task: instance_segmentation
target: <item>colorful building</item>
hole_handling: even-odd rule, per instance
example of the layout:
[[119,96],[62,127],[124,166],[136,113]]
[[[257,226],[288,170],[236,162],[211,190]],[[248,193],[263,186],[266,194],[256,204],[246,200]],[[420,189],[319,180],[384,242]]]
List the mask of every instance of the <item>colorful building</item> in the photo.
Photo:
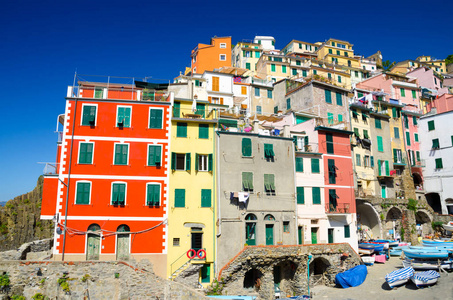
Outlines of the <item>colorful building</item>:
[[250,74],[255,75],[256,65],[263,51],[263,48],[261,44],[249,42],[242,41],[237,43],[234,47],[232,51],[232,65],[233,67],[246,69],[252,71]]
[[53,254],[55,260],[85,260],[147,259],[153,263],[156,274],[162,276],[166,274],[167,241],[168,194],[170,117],[170,98],[164,86],[138,82],[132,85],[79,81],[77,86],[68,87],[65,114],[60,117],[63,129],[57,152],[57,169],[54,175],[45,175],[41,219],[52,219],[56,220]]
[[222,67],[231,67],[231,37],[212,37],[209,45],[205,44],[200,44],[192,50],[191,55],[191,74],[202,74],[206,71],[213,71]]

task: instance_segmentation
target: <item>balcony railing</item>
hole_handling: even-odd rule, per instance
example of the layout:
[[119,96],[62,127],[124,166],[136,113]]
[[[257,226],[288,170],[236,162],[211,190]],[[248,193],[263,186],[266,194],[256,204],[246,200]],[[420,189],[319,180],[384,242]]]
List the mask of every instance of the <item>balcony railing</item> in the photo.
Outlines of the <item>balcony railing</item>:
[[349,213],[350,211],[350,204],[348,203],[339,203],[335,205],[335,204],[330,203],[326,203],[326,213],[329,214],[342,214]]
[[361,198],[372,197],[374,196],[372,191],[371,190],[367,190],[357,189],[359,190],[355,190],[355,197]]
[[296,151],[299,152],[305,152],[310,153],[310,152],[314,153],[318,153],[318,144],[316,143],[310,143],[306,145],[302,144],[296,145]]
[[404,166],[407,165],[407,161],[406,158],[402,157],[394,157],[393,161],[394,165]]
[[39,162],[39,164],[44,164],[43,174],[46,175],[53,175],[58,174],[59,168],[59,164],[57,163],[43,162]]
[[173,118],[192,119],[194,119],[213,120],[217,118],[216,114],[213,110],[205,109],[207,108],[200,109],[202,108],[191,110],[193,109],[185,109],[181,108],[173,107],[173,111],[172,114]]
[[110,87],[84,86],[68,86],[67,97],[78,98],[110,99],[134,100],[139,101],[149,101],[170,102],[169,92],[167,91],[148,89],[138,88],[133,85],[123,87],[115,86]]

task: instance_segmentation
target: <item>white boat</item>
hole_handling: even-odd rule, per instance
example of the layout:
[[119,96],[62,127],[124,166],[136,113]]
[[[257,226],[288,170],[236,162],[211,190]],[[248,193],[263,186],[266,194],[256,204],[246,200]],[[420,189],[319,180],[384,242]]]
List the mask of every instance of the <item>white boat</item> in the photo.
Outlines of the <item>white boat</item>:
[[414,273],[411,278],[411,279],[418,288],[428,286],[435,284],[440,276],[438,272],[431,270],[430,271],[426,271],[417,273]]
[[373,256],[362,256],[361,258],[365,265],[370,266],[374,265],[375,261],[375,257]]
[[406,268],[399,269],[387,274],[385,277],[385,279],[388,284],[391,288],[404,284],[412,277],[414,273],[414,269],[411,267],[404,267]]
[[453,231],[453,222],[451,221],[446,224],[444,224],[442,225],[445,230],[449,231]]
[[[439,268],[439,261],[431,260],[421,260],[409,259],[407,258],[402,261],[402,263],[404,267],[408,267],[410,266],[418,270],[438,270]],[[445,270],[449,270],[453,269],[453,261],[451,260],[442,260],[440,263],[440,268],[444,269]]]
[[372,249],[367,249],[359,248],[358,250],[360,255],[369,255],[373,253],[375,251]]

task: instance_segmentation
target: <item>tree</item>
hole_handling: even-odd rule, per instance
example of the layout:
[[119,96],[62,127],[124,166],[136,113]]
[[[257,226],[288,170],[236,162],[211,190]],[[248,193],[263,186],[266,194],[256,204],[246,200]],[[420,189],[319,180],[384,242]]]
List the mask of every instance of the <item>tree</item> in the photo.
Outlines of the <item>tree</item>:
[[453,62],[453,54],[449,54],[451,55],[448,55],[446,59],[445,58],[446,65],[452,64]]
[[388,60],[382,62],[382,67],[384,71],[390,71],[390,70],[395,64],[395,62],[391,62]]

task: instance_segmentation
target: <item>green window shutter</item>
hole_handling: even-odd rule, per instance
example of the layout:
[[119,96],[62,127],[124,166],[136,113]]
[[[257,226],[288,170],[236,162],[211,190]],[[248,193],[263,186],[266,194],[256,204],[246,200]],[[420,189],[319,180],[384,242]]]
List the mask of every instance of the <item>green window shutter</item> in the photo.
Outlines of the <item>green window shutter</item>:
[[363,132],[363,134],[365,139],[369,139],[368,131],[364,129]]
[[149,128],[156,129],[160,129],[162,128],[163,110],[159,109],[150,109],[150,113]]
[[204,120],[205,116],[205,104],[201,103],[197,103],[196,106],[196,113],[197,115],[201,115],[201,116]]
[[332,54],[332,49],[329,49],[329,54]]
[[259,97],[260,95],[260,89],[257,87],[255,87],[254,90],[255,96]]
[[256,112],[257,114],[261,114],[262,112],[261,106],[256,106]]
[[259,51],[255,51],[255,58],[259,58],[260,56],[260,52]]
[[338,120],[339,122],[343,122],[343,115],[341,114],[338,115]]
[[410,134],[409,132],[406,132],[406,141],[408,146],[410,146],[411,145]]
[[357,137],[361,138],[360,137],[359,129],[357,128],[353,128],[354,133]]
[[186,161],[185,168],[186,171],[190,171],[191,169],[191,155],[190,153],[186,153],[185,158]]
[[336,171],[335,160],[333,159],[328,159],[328,171],[329,183],[332,184],[336,184]]
[[428,121],[428,130],[431,131],[435,129],[435,124],[433,119],[432,121]]
[[303,77],[307,77],[307,72],[308,71],[304,70],[302,72]]
[[301,157],[296,157],[296,172],[303,172],[303,158]]
[[[242,186],[244,191],[253,191],[253,173],[249,172],[242,172]],[[265,175],[265,179],[266,181],[266,177]]]
[[415,99],[416,97],[416,91],[414,90],[410,91],[412,92],[412,98]]
[[325,90],[325,97],[326,103],[332,103],[331,95],[331,91],[329,90]]
[[117,118],[118,126],[120,123],[123,127],[124,126],[125,116],[125,107],[118,107],[117,110]]
[[381,120],[378,118],[376,118],[375,121],[375,126],[377,129],[381,129]]
[[292,74],[293,76],[297,75],[297,69],[292,69]]
[[276,70],[276,65],[275,64],[271,64],[271,72],[275,72]]
[[329,112],[327,113],[328,119],[328,123],[329,125],[333,125],[334,121],[334,117],[333,113],[329,113]]
[[405,97],[405,89],[404,88],[400,88],[400,92],[402,97]]
[[317,75],[317,70],[313,70],[313,75]]
[[416,151],[416,155],[417,161],[418,161],[422,160],[420,158],[420,152],[418,151]]
[[399,133],[399,128],[398,127],[394,127],[394,137],[398,139],[400,138]]
[[443,167],[442,158],[438,158],[436,159],[435,160],[435,168],[438,169],[442,169]]
[[408,117],[407,115],[404,115],[404,119],[405,127],[407,130],[409,128],[409,124]]
[[112,189],[112,204],[114,205],[118,205],[119,203],[119,184],[113,184]]
[[346,238],[350,238],[350,225],[344,225],[344,237]]
[[439,139],[433,139],[432,142],[432,149],[439,149],[440,147]]
[[149,145],[148,158],[148,166],[156,166],[161,165],[161,146],[151,145]]
[[383,146],[383,140],[381,136],[377,136],[378,150],[379,152],[383,152],[384,151]]
[[338,76],[338,82],[341,83],[342,81],[341,76]]
[[361,166],[361,159],[360,154],[356,154],[356,164],[357,166]]
[[242,138],[242,156],[247,157],[253,156],[252,155],[252,146],[251,139],[249,138]]
[[313,187],[312,190],[312,196],[313,204],[321,204],[321,196],[320,187]]
[[79,162],[81,164],[90,164],[92,163],[93,149],[93,144],[91,143],[80,143],[80,147]]
[[267,97],[271,99],[273,98],[273,94],[272,96],[273,91],[271,90],[267,90]]
[[326,143],[327,153],[332,154],[334,154],[334,148],[333,139],[333,135],[329,133],[326,133]]
[[273,149],[273,144],[264,144],[264,155],[266,159],[272,159],[275,155]]
[[175,207],[185,207],[185,189],[175,189]]
[[381,172],[382,174],[381,169],[381,160],[379,160],[377,161],[378,165],[377,163],[378,167],[378,175],[381,176],[382,175]]
[[416,133],[414,133],[414,140],[415,142],[419,142],[418,134]]
[[396,162],[398,161],[398,154],[397,156],[398,152],[397,149],[393,149],[393,161]]
[[131,125],[130,121],[131,117],[131,109],[130,107],[126,107],[125,109],[124,118],[124,125],[122,126],[126,127],[130,127]]
[[370,165],[373,169],[374,167],[374,158],[372,155],[370,158]]
[[282,73],[286,73],[286,66],[284,65],[282,65]]
[[304,204],[304,187],[298,187],[296,188],[297,190],[297,204]]
[[115,159],[114,164],[117,165],[126,165],[127,163],[128,149],[128,145],[118,144],[116,145],[115,146]]
[[319,160],[320,159],[312,158],[311,161],[311,172],[314,173],[320,173]]
[[174,102],[173,111],[173,117],[178,118],[180,117],[180,102]]
[[89,105],[85,105],[84,107],[83,105],[82,118],[82,124],[80,125],[87,126],[93,126],[95,125],[96,111],[96,106]]
[[418,125],[417,117],[415,116],[413,116],[413,125],[416,126]]
[[207,124],[199,124],[199,138],[202,139],[209,139],[209,125]]
[[246,63],[246,69],[250,70],[251,68],[250,63]]
[[286,106],[287,110],[291,109],[291,100],[292,99],[288,98],[286,100]]
[[342,94],[338,92],[336,92],[336,104],[342,106]]
[[213,171],[213,154],[208,154],[208,171],[211,172]]
[[201,192],[201,207],[211,207],[211,190],[209,189],[202,189]]
[[172,152],[171,155],[171,170],[174,170],[172,171],[176,170],[176,153]]
[[178,137],[182,137],[186,138],[187,136],[187,123],[179,123],[178,121],[177,126],[177,132],[176,136]]
[[386,176],[389,176],[389,171],[390,173],[389,166],[389,161],[386,160],[385,162],[385,166]]
[[90,192],[91,183],[83,182],[78,182],[77,185],[77,191],[76,200],[76,204],[89,204]]
[[331,79],[332,75],[331,77],[331,73],[328,73],[328,79]]
[[392,116],[393,118],[397,118],[397,108],[396,107],[392,107]]
[[198,163],[199,159],[199,155],[197,152],[195,155],[195,171],[198,171],[199,169]]

